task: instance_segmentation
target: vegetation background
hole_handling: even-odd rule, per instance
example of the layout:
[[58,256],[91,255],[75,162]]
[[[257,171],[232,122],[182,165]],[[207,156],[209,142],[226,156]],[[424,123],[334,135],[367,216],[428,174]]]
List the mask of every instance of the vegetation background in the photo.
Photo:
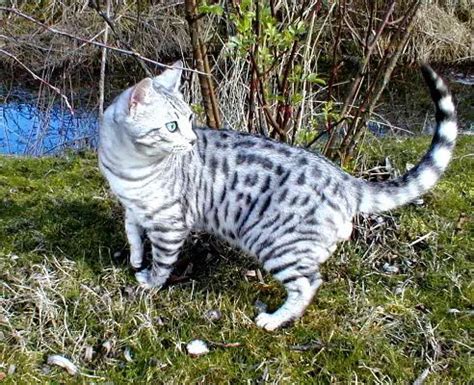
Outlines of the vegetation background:
[[[419,61],[428,61],[452,78],[460,70],[471,77],[474,45],[472,3],[467,0],[406,1],[328,0],[278,1],[274,0],[168,1],[68,1],[44,0],[37,2],[3,0],[0,6],[2,29],[0,44],[3,98],[12,101],[12,91],[23,85],[37,89],[36,104],[46,114],[51,110],[54,98],[67,110],[84,109],[101,113],[104,101],[110,101],[117,93],[148,75],[158,74],[163,68],[159,63],[169,64],[181,58],[192,71],[185,72],[184,93],[203,123],[214,127],[225,126],[262,134],[311,147],[317,143],[325,155],[346,164],[356,156],[355,150],[365,135],[368,121],[385,132],[406,132],[425,123],[425,110],[431,104],[421,83],[417,67]],[[472,120],[472,87],[463,87],[459,98],[461,123],[469,125]],[[95,143],[94,132],[90,134],[75,147]],[[41,127],[33,137],[39,141],[43,138]],[[386,87],[393,74],[390,90]],[[212,75],[197,74],[196,70]]]
[[[71,140],[61,130],[51,158],[0,156],[0,381],[8,383],[303,383],[472,383],[473,243],[474,184],[472,151],[473,89],[455,81],[472,82],[473,36],[473,10],[470,1],[267,0],[173,1],[116,0],[92,1],[41,0],[37,1],[1,0],[0,5],[0,99],[4,105],[23,101],[19,89],[28,91],[43,120],[34,132],[22,132],[28,143],[24,154],[41,155],[49,151],[43,143],[52,117],[59,105],[59,118],[85,110],[100,116],[103,107],[120,91],[180,58],[186,63],[183,90],[202,124],[244,130],[320,151],[358,176],[379,180],[399,175],[425,152],[430,139],[418,136],[432,129],[433,106],[418,74],[418,61],[429,61],[452,82],[462,131],[451,168],[436,189],[421,200],[395,213],[358,218],[352,241],[342,245],[325,267],[326,282],[303,319],[288,329],[268,334],[252,325],[256,302],[262,300],[274,308],[282,300],[283,290],[251,260],[213,238],[198,233],[189,241],[170,287],[149,293],[137,288],[126,260],[128,250],[122,228],[121,211],[98,173],[95,158],[96,129]],[[53,353],[65,356],[78,366],[80,374],[73,375],[46,362]],[[186,344],[196,338],[205,340],[212,351],[200,358],[187,355]]]

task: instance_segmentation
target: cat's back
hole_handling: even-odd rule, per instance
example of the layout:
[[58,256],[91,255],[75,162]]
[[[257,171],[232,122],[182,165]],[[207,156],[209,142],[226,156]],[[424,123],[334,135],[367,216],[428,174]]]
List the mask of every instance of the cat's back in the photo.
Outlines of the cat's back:
[[346,173],[323,156],[300,147],[291,146],[262,136],[230,130],[217,130],[206,128],[196,128],[195,131],[198,137],[198,153],[205,164],[214,164],[225,158],[229,167],[231,162],[236,166],[243,169],[268,172],[280,176],[288,173],[298,175],[300,185],[306,184],[306,180],[329,182],[333,180],[340,182],[348,181],[355,178]]
[[357,206],[357,190],[354,178],[322,156],[299,147],[295,147],[260,136],[228,130],[215,130],[203,128],[199,128],[195,130],[198,137],[198,152],[202,161],[207,174],[214,185],[226,187],[226,193],[235,192],[238,199],[243,199],[247,196],[247,202],[253,202],[258,195],[261,199],[266,195],[271,196],[271,205],[286,206],[292,210],[302,209],[312,202],[324,202],[328,205],[330,210],[343,211],[350,217]]

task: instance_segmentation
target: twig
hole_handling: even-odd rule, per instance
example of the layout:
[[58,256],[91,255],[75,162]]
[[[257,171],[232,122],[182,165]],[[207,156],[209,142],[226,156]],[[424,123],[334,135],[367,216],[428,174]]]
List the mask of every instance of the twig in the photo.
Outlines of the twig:
[[453,158],[456,159],[462,160],[469,157],[474,157],[474,153],[469,153],[471,154],[467,154],[462,156],[458,158]]
[[299,41],[295,40],[292,45],[291,51],[285,65],[283,69],[283,73],[282,78],[281,87],[279,91],[284,98],[284,102],[279,101],[277,107],[277,121],[281,129],[285,134],[281,139],[286,142],[288,133],[287,128],[291,113],[288,113],[288,109],[291,108],[289,101],[288,79],[293,63],[296,52],[297,52],[298,42]]
[[311,141],[304,146],[305,148],[309,148],[321,138],[326,134],[329,132],[327,130],[323,130],[315,136]]
[[[109,0],[107,0],[107,8],[105,13],[101,10],[99,5],[97,1],[89,1],[89,6],[95,10],[98,14],[104,20],[106,24],[110,29],[119,43],[124,45],[127,49],[133,52],[133,47],[125,41],[116,29],[114,24],[110,17],[110,4]],[[139,57],[135,56],[135,58],[144,71],[148,77],[153,77],[153,75],[150,71],[145,62]],[[104,45],[107,41],[104,37]],[[105,49],[104,47],[103,53]]]
[[208,341],[208,342],[211,346],[218,347],[226,348],[239,347],[243,344],[239,343],[241,342],[225,343],[211,341]]
[[257,98],[263,110],[267,123],[275,129],[281,137],[285,137],[285,133],[281,129],[280,127],[273,117],[269,107],[266,100],[264,89],[263,80],[263,76],[259,73],[258,69],[257,64],[254,56],[250,55],[250,60],[254,69],[261,92],[257,92]]
[[[331,71],[328,84],[328,88],[327,103],[332,99],[334,84],[340,65],[336,64],[337,59],[337,55],[342,38],[342,27],[343,19],[346,13],[346,4],[344,0],[338,3],[338,13],[335,15],[339,17],[338,24],[335,39],[333,46],[333,51],[331,67]],[[322,152],[323,155],[331,157],[330,153],[332,149],[336,131],[335,129],[336,125],[331,121],[331,117],[328,116],[326,128],[327,132],[329,133],[329,137],[325,146]]]
[[428,368],[426,369],[425,369],[413,383],[413,385],[421,385],[424,383],[430,372],[430,369]]
[[410,247],[414,246],[415,245],[429,237],[434,233],[431,231],[426,234],[420,237],[414,241],[407,245]]
[[[100,69],[99,92],[99,118],[102,123],[104,112],[104,108],[105,86],[105,72],[107,56],[107,49],[102,47],[101,65]],[[104,44],[107,44],[109,27],[108,22],[105,27],[104,35],[103,40]],[[108,18],[110,11],[110,0],[107,0],[106,7],[106,17]]]
[[72,116],[73,114],[74,116],[74,111],[66,95],[63,94],[60,89],[54,86],[36,74],[14,55],[0,48],[0,52],[16,61],[19,64],[29,73],[31,74],[33,78],[39,81],[51,89],[59,95],[64,101]]
[[[365,45],[363,61],[361,65],[351,88],[347,96],[341,112],[341,116],[349,115],[351,110],[350,105],[355,103],[364,80],[367,78],[366,70],[373,52],[373,50],[376,45],[378,39],[385,28],[392,13],[393,13],[396,2],[393,0],[390,3],[384,18],[370,43]],[[359,121],[356,116],[348,130],[339,149],[343,149],[348,147],[350,143],[350,139],[355,135],[355,127]],[[324,151],[324,154],[331,150],[333,143],[335,132],[332,132],[330,139],[326,144]],[[368,29],[366,41],[368,43],[369,39],[368,35],[372,32]]]
[[[377,102],[388,83],[390,79],[391,75],[402,52],[404,48],[414,26],[416,14],[420,6],[420,2],[414,1],[412,4],[410,9],[405,16],[403,22],[407,24],[405,31],[394,51],[395,51],[391,58],[386,71],[384,74],[383,82],[372,102],[369,108],[369,113],[372,112],[374,106]],[[401,25],[399,31],[401,34]]]
[[[123,54],[135,57],[140,59],[144,61],[155,65],[161,68],[177,68],[156,61],[148,58],[134,51],[129,50],[115,47],[91,40],[92,39],[87,39],[50,27],[45,24],[26,14],[16,9],[7,7],[0,6],[0,11],[9,12],[26,19],[37,25],[38,25],[50,32],[76,40],[88,44],[103,48]],[[181,70],[197,73],[201,75],[210,76],[207,73],[200,71],[182,67]]]
[[[369,115],[371,114],[383,91],[386,87],[390,79],[391,75],[406,44],[413,28],[416,14],[421,4],[420,0],[414,0],[409,9],[405,14],[403,23],[398,27],[397,34],[401,35],[384,73],[382,83],[379,87],[378,91],[375,94],[375,84],[381,72],[383,66],[388,56],[387,50],[382,61],[379,66],[379,70],[365,98],[360,108],[357,110],[356,117],[361,113]],[[354,122],[354,130],[350,138],[348,133],[344,139],[341,148],[346,147],[343,149],[344,153],[344,159],[352,154],[356,146],[364,131],[360,126],[362,120]],[[376,95],[370,99],[369,95],[374,94]],[[403,32],[403,25],[407,25],[406,26]],[[385,17],[384,23],[388,20]],[[345,141],[347,137],[348,143]]]
[[[343,116],[351,112],[349,107],[352,102],[356,100],[359,90],[364,78],[366,77],[366,73],[365,73],[378,38],[379,38],[382,32],[385,28],[388,22],[389,17],[393,13],[395,5],[395,1],[391,1],[391,2],[383,20],[370,44],[366,47],[364,59],[356,78],[346,100],[346,103],[341,113]],[[346,145],[343,142],[342,146]],[[368,30],[368,35],[370,32]]]
[[[307,82],[306,79],[303,83],[302,97],[302,101],[300,109],[298,115],[295,133],[301,129],[303,120],[305,105],[305,101],[307,93]],[[313,12],[311,19],[309,31],[307,38],[306,46],[305,51],[303,57],[310,61],[312,56],[313,55],[309,55],[309,50],[313,32],[315,19],[317,13]],[[326,16],[312,45],[313,49],[319,41],[319,39],[327,23],[327,22],[335,7],[336,3],[334,2],[328,12]]]
[[[197,4],[196,0],[186,0],[185,3],[186,18],[189,26],[189,30],[193,52],[193,56],[197,67],[201,73],[210,74],[210,68],[204,43],[201,37],[201,33],[197,9]],[[203,102],[205,109],[207,124],[212,128],[217,129],[221,127],[221,122],[219,114],[217,99],[215,93],[212,77],[199,76],[199,80]]]
[[[250,71],[250,84],[248,96],[248,107],[247,122],[248,132],[252,132],[253,125],[256,108],[255,104],[256,94],[258,90],[257,80],[258,76],[256,68],[253,64],[255,62],[251,62]],[[260,36],[260,28],[259,7],[258,0],[257,0],[255,12],[256,12],[256,16],[253,23],[253,27],[255,38],[255,43],[249,55],[254,58],[258,52],[258,48]],[[239,7],[234,7],[240,17],[242,17]],[[261,129],[259,131],[263,133]],[[271,1],[271,5],[273,4]]]

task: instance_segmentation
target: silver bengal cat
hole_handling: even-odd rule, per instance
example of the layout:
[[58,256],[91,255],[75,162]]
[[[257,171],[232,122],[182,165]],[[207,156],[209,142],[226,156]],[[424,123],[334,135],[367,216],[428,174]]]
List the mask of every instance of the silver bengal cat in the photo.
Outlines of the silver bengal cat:
[[338,242],[349,238],[352,230],[352,219],[359,213],[372,213],[396,208],[418,197],[434,186],[450,161],[457,133],[455,108],[445,83],[428,65],[423,66],[422,71],[436,107],[436,128],[430,148],[419,164],[404,175],[394,180],[374,183],[352,177],[320,155],[263,137],[234,131],[193,128],[193,113],[180,92],[181,62],[152,79],[148,77],[126,90],[107,108],[100,130],[99,164],[113,191],[126,209],[125,227],[131,251],[130,262],[135,269],[141,267],[143,255],[143,236],[147,236],[152,246],[152,267],[135,273],[138,282],[145,287],[160,287],[167,281],[186,238],[192,230],[204,231],[217,235],[257,258],[265,270],[273,275],[286,288],[287,298],[283,305],[273,313],[261,312],[256,319],[256,324],[267,330],[273,330],[301,316],[321,284],[320,266],[334,251]]

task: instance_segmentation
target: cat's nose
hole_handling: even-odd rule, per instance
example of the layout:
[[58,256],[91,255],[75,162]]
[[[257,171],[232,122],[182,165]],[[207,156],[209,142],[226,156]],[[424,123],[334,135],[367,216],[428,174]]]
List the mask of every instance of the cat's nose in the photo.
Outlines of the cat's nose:
[[193,146],[196,142],[197,141],[195,137],[194,139],[192,139],[190,140],[190,144]]

